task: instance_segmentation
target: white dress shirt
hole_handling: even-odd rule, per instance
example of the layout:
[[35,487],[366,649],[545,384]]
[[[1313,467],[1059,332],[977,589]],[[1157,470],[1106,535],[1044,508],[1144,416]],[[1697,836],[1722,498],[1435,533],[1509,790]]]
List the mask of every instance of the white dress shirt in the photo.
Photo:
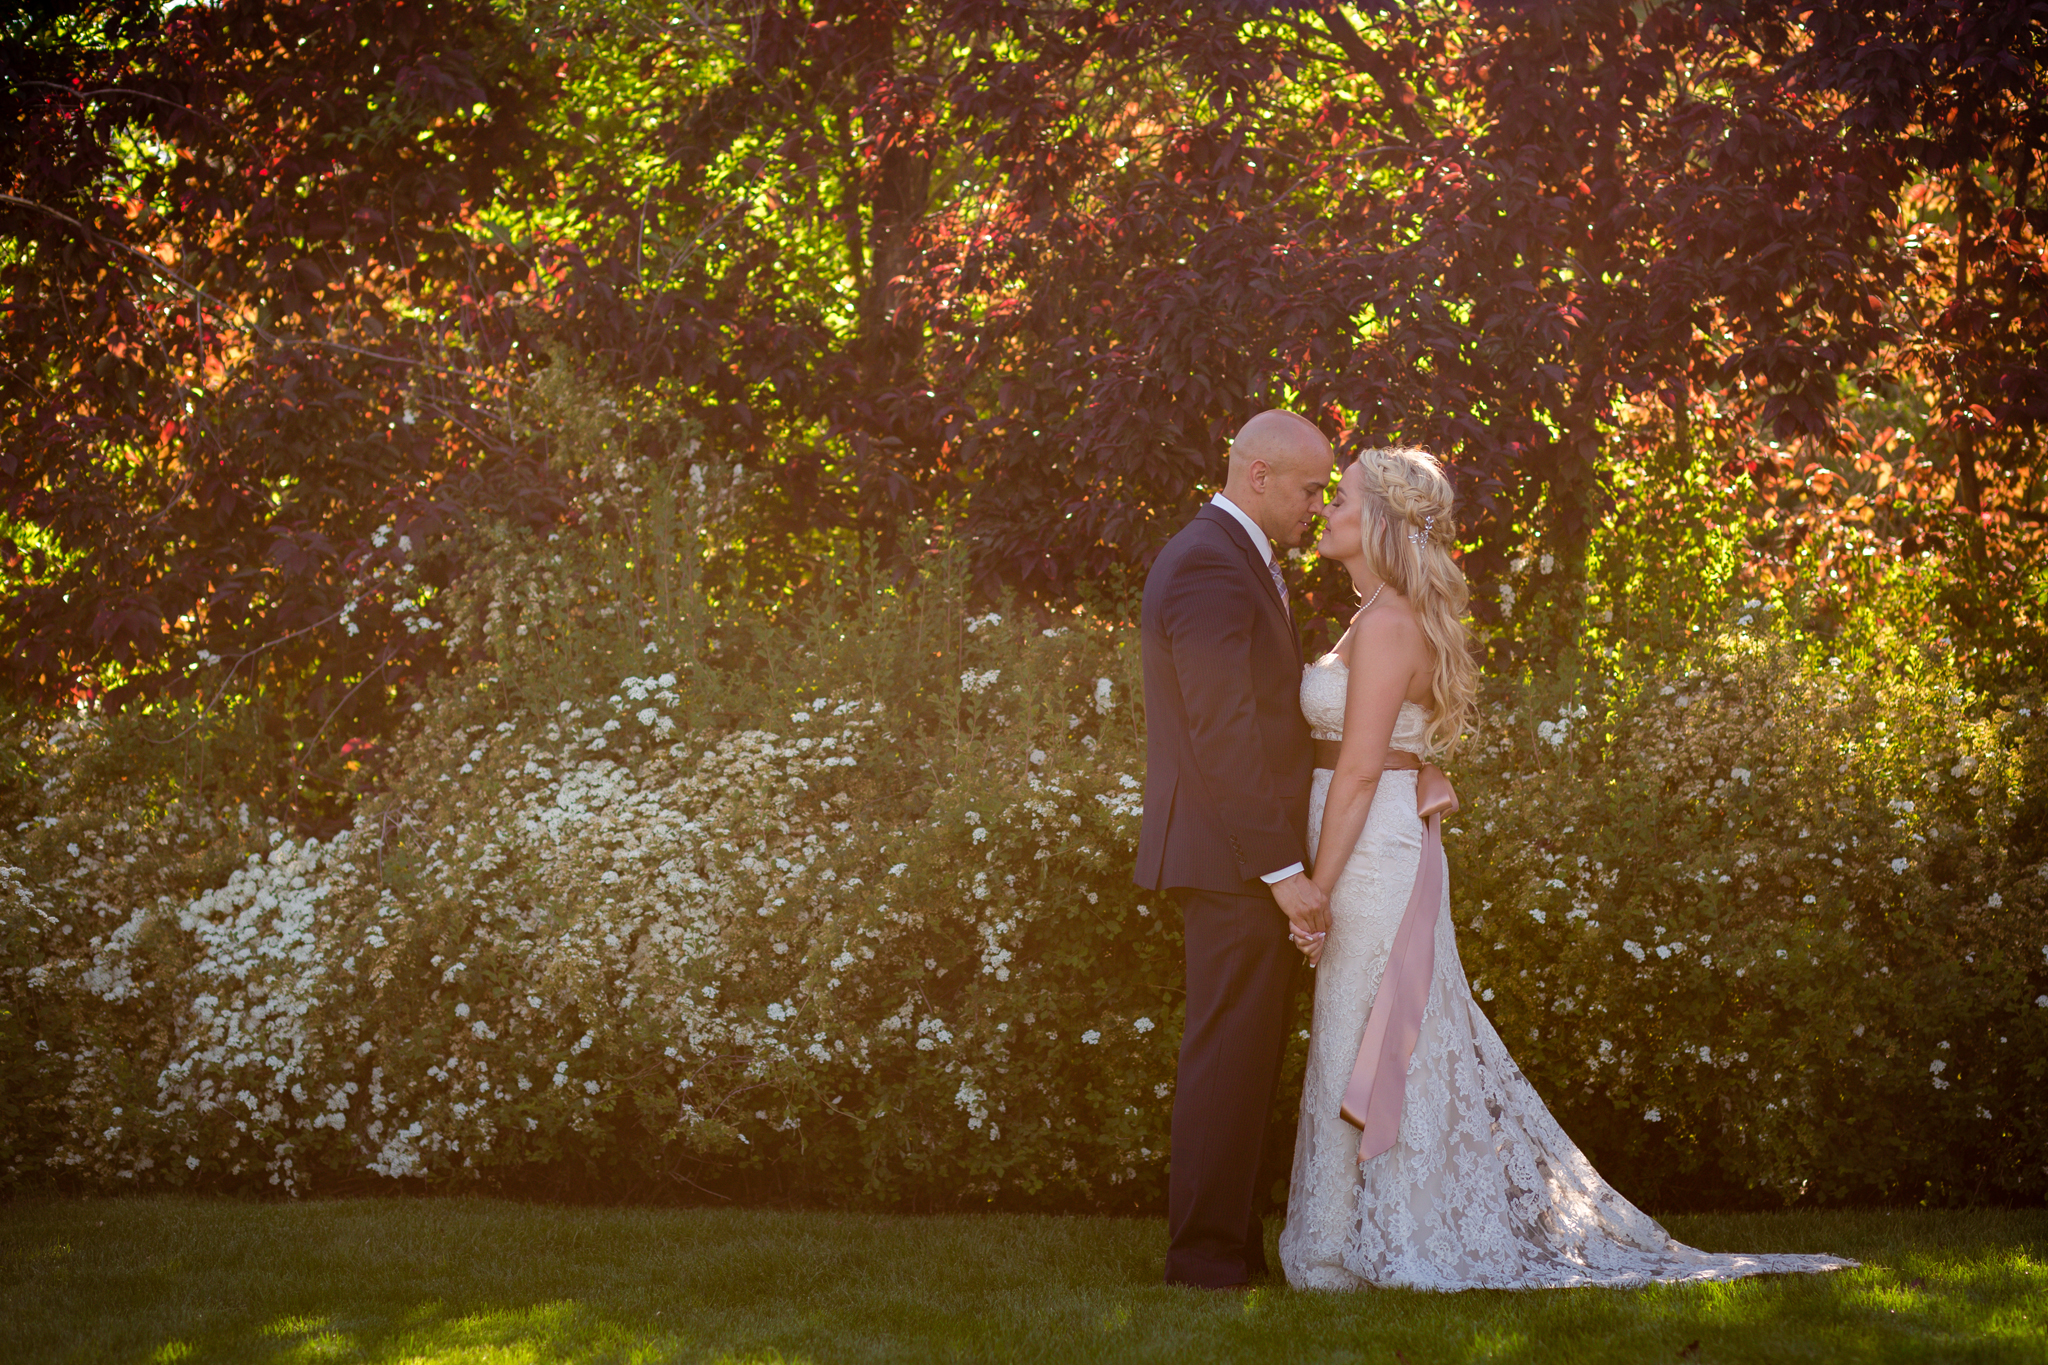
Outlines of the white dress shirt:
[[[1272,543],[1266,533],[1240,508],[1220,492],[1212,498],[1212,504],[1236,519],[1246,531],[1266,564],[1270,567],[1274,562]],[[1297,862],[1277,871],[1261,875],[1260,879],[1269,886],[1305,871],[1304,864]]]
[[1271,542],[1266,533],[1253,521],[1251,517],[1219,491],[1212,499],[1212,504],[1234,517],[1246,531],[1266,564],[1270,566],[1274,560]]

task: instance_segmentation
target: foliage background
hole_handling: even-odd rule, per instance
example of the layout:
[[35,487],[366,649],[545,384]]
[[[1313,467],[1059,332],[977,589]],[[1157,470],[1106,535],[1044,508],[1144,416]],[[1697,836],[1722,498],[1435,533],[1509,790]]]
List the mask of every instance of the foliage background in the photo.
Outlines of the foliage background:
[[[1178,970],[1172,919],[1124,886],[1139,731],[1127,634],[1143,566],[1218,479],[1228,431],[1273,402],[1314,414],[1343,448],[1423,442],[1450,463],[1492,694],[1456,773],[1472,814],[1452,841],[1469,969],[1529,1071],[1608,1174],[1651,1205],[2041,1197],[2041,722],[2048,496],[2041,469],[2046,4],[1440,4],[796,5],[38,0],[0,23],[0,673],[6,1180],[315,1188],[458,1178],[547,1191],[1134,1207],[1159,1195]],[[1327,566],[1292,562],[1312,648],[1341,630],[1349,589]]]
[[[346,1191],[395,1179],[613,1197],[742,1197],[906,1206],[1148,1208],[1162,1196],[1179,1006],[1177,917],[1129,883],[1143,750],[1134,629],[1107,604],[1054,617],[975,607],[963,555],[941,543],[908,583],[856,560],[837,608],[778,618],[716,613],[696,580],[699,540],[734,503],[729,472],[692,447],[678,475],[631,459],[632,419],[571,393],[561,422],[583,452],[575,529],[543,534],[502,526],[428,617],[473,659],[425,696],[383,791],[332,838],[307,837],[191,791],[132,717],[74,718],[15,737],[40,775],[0,845],[13,906],[4,974],[10,1183]],[[1988,699],[1961,682],[1945,655],[1874,637],[1860,655],[1756,602],[1678,652],[1578,651],[1582,672],[1502,680],[1457,764],[1469,811],[1449,834],[1464,955],[1478,997],[1588,1152],[1633,1196],[1658,1207],[1787,1201],[2033,1201],[2048,1187],[2039,1099],[2048,1049],[2048,874],[2039,698]]]

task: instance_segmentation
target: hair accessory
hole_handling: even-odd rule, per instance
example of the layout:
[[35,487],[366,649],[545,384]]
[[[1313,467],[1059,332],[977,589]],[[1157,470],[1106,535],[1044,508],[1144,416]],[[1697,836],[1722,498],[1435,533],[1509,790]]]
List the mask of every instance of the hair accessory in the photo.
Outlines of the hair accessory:
[[1430,538],[1434,523],[1434,516],[1431,514],[1425,517],[1425,524],[1422,530],[1408,533],[1408,539],[1413,543],[1420,545],[1425,544]]

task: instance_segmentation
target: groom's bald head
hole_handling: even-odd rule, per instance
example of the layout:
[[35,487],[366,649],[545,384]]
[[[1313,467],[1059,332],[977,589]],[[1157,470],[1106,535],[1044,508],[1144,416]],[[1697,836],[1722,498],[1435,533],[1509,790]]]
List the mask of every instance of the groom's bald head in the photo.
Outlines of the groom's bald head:
[[1229,478],[1235,480],[1257,460],[1276,468],[1285,463],[1309,461],[1326,468],[1332,463],[1333,455],[1328,441],[1313,423],[1297,414],[1279,409],[1268,409],[1254,416],[1236,433],[1229,452]]
[[1334,451],[1316,424],[1294,413],[1272,408],[1256,415],[1239,430],[1232,442],[1224,494],[1266,531],[1270,538],[1285,548],[1305,544],[1333,471]]

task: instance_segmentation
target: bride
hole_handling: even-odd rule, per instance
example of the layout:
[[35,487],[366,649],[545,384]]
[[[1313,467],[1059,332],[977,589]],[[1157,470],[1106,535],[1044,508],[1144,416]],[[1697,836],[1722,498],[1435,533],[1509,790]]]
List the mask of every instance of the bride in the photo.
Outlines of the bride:
[[1426,807],[1456,809],[1440,774],[1418,762],[1454,741],[1473,706],[1478,677],[1461,620],[1468,589],[1452,555],[1452,489],[1432,456],[1416,450],[1369,450],[1347,470],[1329,506],[1319,553],[1343,563],[1366,601],[1334,651],[1305,670],[1300,700],[1319,748],[1309,818],[1313,878],[1330,899],[1328,935],[1296,942],[1318,964],[1308,1064],[1280,1259],[1291,1286],[1330,1289],[1396,1285],[1439,1290],[1627,1285],[1841,1268],[1855,1263],[1825,1256],[1714,1254],[1682,1245],[1609,1186],[1558,1126],[1472,998],[1456,949],[1437,820],[1418,816],[1418,782]]

